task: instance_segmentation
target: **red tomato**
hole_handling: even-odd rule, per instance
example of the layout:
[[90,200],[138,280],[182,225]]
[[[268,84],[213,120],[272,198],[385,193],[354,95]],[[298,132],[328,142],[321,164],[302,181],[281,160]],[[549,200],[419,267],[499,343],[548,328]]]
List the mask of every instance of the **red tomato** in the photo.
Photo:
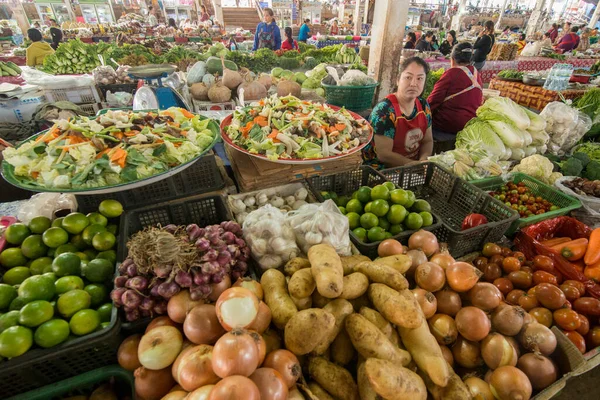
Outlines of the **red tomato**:
[[487,224],[488,222],[487,218],[484,215],[480,214],[475,213],[467,215],[463,221],[461,230],[464,230],[472,228],[483,224]]

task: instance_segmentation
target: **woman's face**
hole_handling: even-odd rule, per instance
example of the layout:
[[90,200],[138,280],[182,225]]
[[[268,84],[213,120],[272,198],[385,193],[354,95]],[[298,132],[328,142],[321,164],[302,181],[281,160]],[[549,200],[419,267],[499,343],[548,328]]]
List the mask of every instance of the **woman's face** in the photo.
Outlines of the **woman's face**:
[[402,73],[399,80],[398,89],[398,94],[403,97],[416,99],[423,91],[426,77],[425,71],[422,66],[416,63],[411,63]]
[[273,16],[266,12],[265,14],[264,12],[264,22],[269,23],[271,23],[273,20]]

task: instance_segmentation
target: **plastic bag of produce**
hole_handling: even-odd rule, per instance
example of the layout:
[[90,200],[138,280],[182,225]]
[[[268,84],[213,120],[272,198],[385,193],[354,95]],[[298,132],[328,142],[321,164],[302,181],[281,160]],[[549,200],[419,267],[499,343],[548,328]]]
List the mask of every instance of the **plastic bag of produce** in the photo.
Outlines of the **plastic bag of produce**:
[[65,210],[75,211],[77,208],[77,201],[74,195],[55,193],[41,193],[33,195],[23,206],[21,206],[17,214],[18,220],[28,225],[33,218],[40,216],[44,216],[50,219],[54,219],[55,212]]
[[339,86],[364,86],[374,84],[375,80],[367,75],[363,72],[358,70],[349,70],[343,75],[339,81]]
[[287,222],[284,213],[270,204],[266,205],[248,214],[243,223],[243,236],[250,248],[253,257],[258,262],[262,269],[279,268],[292,258],[296,257],[301,252],[298,248],[293,230]]
[[584,135],[589,131],[592,126],[592,121],[590,117],[584,113],[562,102],[550,102],[539,115],[546,119],[546,131],[550,137],[550,141],[548,144],[548,151],[552,154],[562,156],[569,152]]
[[307,253],[311,246],[323,243],[331,245],[339,255],[347,256],[351,255],[351,248],[349,238],[349,226],[348,219],[339,210],[335,203],[331,200],[328,200],[320,204],[308,204],[304,205],[297,210],[288,212],[286,220],[293,230],[297,242],[304,253]]
[[117,68],[116,73],[116,77],[117,83],[132,83],[135,81],[129,75],[129,70],[131,67],[127,65],[122,65]]
[[115,84],[117,80],[117,74],[112,66],[97,66],[92,72],[93,78],[94,76],[94,81],[97,85],[101,84],[102,85]]

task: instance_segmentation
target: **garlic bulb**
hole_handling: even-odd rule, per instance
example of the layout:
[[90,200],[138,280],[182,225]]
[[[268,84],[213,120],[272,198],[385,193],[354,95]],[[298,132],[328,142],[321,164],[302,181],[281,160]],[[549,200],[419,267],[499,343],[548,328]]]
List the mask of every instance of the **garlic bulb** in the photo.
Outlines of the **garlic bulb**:
[[251,207],[255,205],[256,203],[256,199],[254,197],[250,196],[249,196],[244,199],[245,206]]
[[238,214],[246,211],[246,204],[240,199],[236,199],[232,202],[231,207],[231,208],[234,214]]
[[295,195],[294,195],[297,200],[306,200],[308,193],[306,189],[304,188],[299,188],[295,193]]
[[286,204],[290,206],[291,206],[295,203],[296,199],[296,197],[294,196],[287,196],[285,199]]

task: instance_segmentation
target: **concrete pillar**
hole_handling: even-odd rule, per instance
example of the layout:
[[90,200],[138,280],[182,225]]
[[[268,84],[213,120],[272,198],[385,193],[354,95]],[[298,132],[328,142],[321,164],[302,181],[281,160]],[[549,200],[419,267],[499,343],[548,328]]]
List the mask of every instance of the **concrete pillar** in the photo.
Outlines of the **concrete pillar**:
[[553,7],[555,2],[555,0],[549,0],[548,6],[547,8],[547,12],[549,16],[552,14]]
[[588,25],[589,28],[593,29],[597,23],[600,15],[600,7],[597,5],[592,16],[589,24]]
[[570,4],[572,0],[566,0],[565,3],[565,4],[560,14],[558,19],[561,21],[563,20],[565,13]]
[[533,35],[542,21],[542,11],[544,8],[545,0],[537,0],[533,11],[527,24],[526,35],[529,36]]
[[373,26],[369,57],[368,72],[376,81],[380,82],[376,96],[376,101],[378,102],[390,93],[397,84],[400,60],[402,52],[405,29],[408,16],[409,1],[387,0],[376,0],[375,5]]
[[341,24],[342,21],[344,21],[345,4],[345,0],[340,0],[338,7],[338,25]]
[[[356,36],[360,35],[362,22],[363,19],[361,13],[361,3],[364,3],[364,0],[356,0],[355,3],[355,7],[353,19],[354,23],[353,31],[355,36]],[[365,1],[367,1],[367,5],[365,5],[366,8],[368,5],[368,0]]]
[[[67,0],[63,0],[63,3],[67,9],[69,16],[70,20],[72,21],[76,21],[76,18],[75,13],[72,6],[71,1]],[[110,4],[109,5],[110,7]]]
[[498,30],[502,29],[502,19],[504,15],[508,2],[508,0],[504,0],[502,7],[501,7],[499,16],[495,26],[496,30]]
[[467,0],[460,0],[459,6],[456,14],[452,17],[451,28],[452,29],[456,31],[457,33],[460,32],[460,24],[461,16],[466,13]]
[[30,27],[26,14],[22,5],[21,1],[17,0],[9,0],[9,3],[8,3],[13,14],[13,18],[17,21],[17,24],[21,30],[23,35],[27,38],[27,31]]
[[221,0],[212,0],[213,7],[214,11],[214,15],[217,21],[223,26],[225,26],[224,23],[223,13]]
[[363,24],[367,24],[368,23],[369,9],[370,0],[364,0],[365,2],[364,14],[363,17],[362,22]]
[[448,17],[450,13],[450,11],[452,7],[452,0],[448,0],[446,6],[444,14],[445,17]]

